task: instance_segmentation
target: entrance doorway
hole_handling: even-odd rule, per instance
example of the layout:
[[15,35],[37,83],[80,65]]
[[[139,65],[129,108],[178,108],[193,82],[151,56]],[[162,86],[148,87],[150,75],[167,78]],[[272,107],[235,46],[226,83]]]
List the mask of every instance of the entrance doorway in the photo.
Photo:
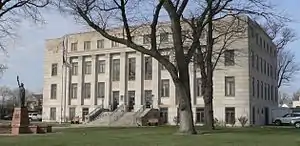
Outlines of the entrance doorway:
[[146,108],[151,108],[153,103],[152,94],[152,90],[145,90],[145,104]]
[[264,110],[265,114],[265,125],[269,125],[269,108],[267,107],[265,107],[265,112]]
[[128,104],[128,111],[130,112],[134,110],[135,100],[135,91],[128,91],[128,95],[129,99]]
[[82,108],[82,121],[85,121],[86,117],[89,113],[89,108]]
[[113,96],[112,107],[112,111],[116,110],[119,104],[119,91],[113,91]]

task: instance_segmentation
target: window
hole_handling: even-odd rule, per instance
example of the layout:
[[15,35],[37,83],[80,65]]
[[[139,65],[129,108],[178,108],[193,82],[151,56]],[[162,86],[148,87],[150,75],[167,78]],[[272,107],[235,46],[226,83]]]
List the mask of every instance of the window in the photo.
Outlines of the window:
[[256,44],[259,45],[259,36],[257,32],[255,35],[256,40]]
[[261,68],[260,71],[263,72],[263,60],[264,59],[260,58],[260,63],[261,67],[259,68]]
[[130,81],[135,80],[136,68],[136,59],[134,58],[128,58],[128,68],[129,66],[128,75]]
[[161,44],[163,42],[169,42],[169,33],[160,33],[160,40]]
[[84,66],[84,74],[91,74],[92,66],[92,62],[90,61],[85,61]]
[[111,41],[111,46],[114,47],[119,47],[119,43],[114,41]]
[[267,75],[270,76],[270,66],[271,65],[267,64]]
[[258,99],[260,95],[260,81],[258,79],[256,84],[257,88],[256,86],[257,90],[257,95],[256,95]]
[[[168,61],[170,57],[169,55],[168,55],[163,55],[163,57],[165,57]],[[162,70],[166,70],[165,66],[164,66],[161,64],[160,63],[161,69]]]
[[84,41],[84,50],[91,50],[91,41]]
[[255,107],[253,105],[252,110],[252,124],[255,124],[256,114],[255,115],[256,111],[255,113]]
[[116,105],[119,105],[119,100],[120,92],[118,91],[113,91],[113,101],[112,102],[116,101]]
[[254,69],[255,65],[255,58],[254,53],[251,49],[251,58],[252,66]]
[[50,94],[50,99],[56,99],[57,97],[57,84],[51,84],[51,94],[50,92],[51,96]]
[[226,107],[225,110],[225,118],[226,124],[234,124],[235,122],[235,108],[233,107]]
[[71,43],[71,51],[77,51],[77,45],[78,43],[76,41],[75,43]]
[[100,39],[102,40],[97,40],[97,49],[104,48],[104,39]]
[[57,75],[58,65],[57,63],[53,63],[51,69],[51,74],[52,76],[56,76]]
[[164,79],[162,80],[161,81],[161,97],[169,97],[169,79]]
[[275,85],[274,89],[275,93],[275,101],[277,104],[278,100],[278,87],[277,89]]
[[86,118],[85,118],[89,113],[89,108],[82,108],[82,119],[84,122]]
[[263,89],[264,91],[264,86],[262,85],[264,85],[262,81],[261,82],[261,99],[263,99],[264,94]]
[[224,52],[225,58],[225,66],[233,66],[235,62],[234,51],[235,50],[227,50]]
[[145,56],[145,80],[152,80],[152,57],[147,56],[146,58]]
[[264,91],[265,95],[264,93],[264,99],[267,100],[267,84],[265,82],[264,87]]
[[264,73],[266,76],[266,61],[264,59]]
[[51,107],[50,110],[50,120],[56,120],[56,108],[55,107]]
[[204,108],[196,108],[196,123],[205,123],[204,116]]
[[71,74],[75,76],[76,75],[78,75],[78,62],[74,62],[72,63]]
[[70,95],[71,99],[76,99],[77,97],[77,91],[78,87],[77,83],[72,83],[71,86],[71,90]]
[[113,67],[112,78],[113,81],[119,81],[120,79],[120,59],[113,59],[112,66]]
[[74,107],[70,107],[69,110],[69,119],[72,120],[75,118],[75,112],[76,108]]
[[98,82],[97,89],[97,98],[104,98],[105,96],[105,82]]
[[[263,42],[263,48],[266,48],[266,43],[264,39]],[[267,49],[268,49],[268,48],[267,47]]]
[[196,96],[198,97],[202,96],[202,92],[201,83],[201,78],[197,78],[196,81],[195,85],[196,87]]
[[259,57],[260,56],[256,55],[256,70],[259,71]]
[[268,99],[269,101],[271,97],[270,90],[270,85],[269,84],[267,85],[268,91]]
[[89,83],[84,83],[83,92],[83,98],[85,99],[89,99],[91,96],[91,84]]
[[254,98],[255,94],[255,79],[256,78],[252,77],[252,95]]
[[271,86],[271,98],[272,102],[274,98],[274,88],[272,84]]
[[160,108],[160,118],[162,119],[162,123],[168,123],[168,108]]
[[98,67],[97,65],[97,71],[98,75],[100,73],[105,73],[105,60],[98,60],[97,63]]
[[225,96],[235,96],[235,78],[233,77],[227,76],[229,77],[225,77]]
[[262,38],[260,36],[260,44],[259,44],[262,48]]
[[270,65],[270,75],[272,79],[273,77],[273,67],[274,66]]
[[144,101],[142,99],[141,103],[142,101],[141,105],[146,105],[146,108],[150,108],[152,104],[153,101],[152,96],[152,90],[147,90],[143,91],[145,92],[144,96],[145,94]]
[[145,34],[147,35],[143,35],[143,44],[148,44],[152,41],[151,40],[150,34]]

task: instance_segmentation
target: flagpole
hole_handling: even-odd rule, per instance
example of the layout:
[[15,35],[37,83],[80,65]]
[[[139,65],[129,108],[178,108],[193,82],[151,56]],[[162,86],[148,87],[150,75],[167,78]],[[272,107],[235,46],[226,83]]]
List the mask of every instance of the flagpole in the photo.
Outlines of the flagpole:
[[67,59],[68,43],[68,38],[66,35],[66,42],[64,43],[65,45],[64,44],[65,56],[65,73],[64,80],[65,78],[64,83],[64,122],[68,122],[66,120],[66,110],[67,106],[66,108],[67,104],[66,105],[67,98],[67,93],[66,95],[67,91],[66,93],[67,89],[67,76],[68,78],[67,73],[68,66],[67,62],[68,63]]

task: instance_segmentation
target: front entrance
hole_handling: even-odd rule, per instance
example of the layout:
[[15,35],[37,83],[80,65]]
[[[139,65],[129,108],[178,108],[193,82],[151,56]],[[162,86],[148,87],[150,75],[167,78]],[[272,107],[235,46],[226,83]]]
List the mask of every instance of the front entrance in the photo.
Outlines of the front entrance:
[[119,104],[119,91],[113,91],[113,96],[112,107],[112,111],[116,110]]
[[265,107],[265,112],[264,110],[265,114],[265,125],[269,125],[269,108],[267,107]]
[[130,112],[134,110],[135,100],[135,91],[128,91],[128,98],[129,96],[128,105],[128,111]]
[[86,117],[89,113],[89,108],[82,108],[82,121],[85,121]]
[[145,90],[145,104],[146,108],[151,108],[153,104],[153,101],[152,96],[153,98],[152,94],[152,90]]

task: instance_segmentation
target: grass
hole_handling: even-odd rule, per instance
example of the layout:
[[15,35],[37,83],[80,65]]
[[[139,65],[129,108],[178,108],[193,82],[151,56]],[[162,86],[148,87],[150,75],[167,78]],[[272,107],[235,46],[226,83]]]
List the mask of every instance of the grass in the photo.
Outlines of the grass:
[[65,129],[55,133],[44,135],[24,135],[16,137],[2,136],[0,138],[0,146],[197,146],[269,146],[296,146],[300,145],[299,129],[289,128],[242,128],[222,129],[209,132],[202,131],[202,134],[187,136],[173,134],[177,131],[175,127],[159,127],[157,128],[99,128],[69,129]]

